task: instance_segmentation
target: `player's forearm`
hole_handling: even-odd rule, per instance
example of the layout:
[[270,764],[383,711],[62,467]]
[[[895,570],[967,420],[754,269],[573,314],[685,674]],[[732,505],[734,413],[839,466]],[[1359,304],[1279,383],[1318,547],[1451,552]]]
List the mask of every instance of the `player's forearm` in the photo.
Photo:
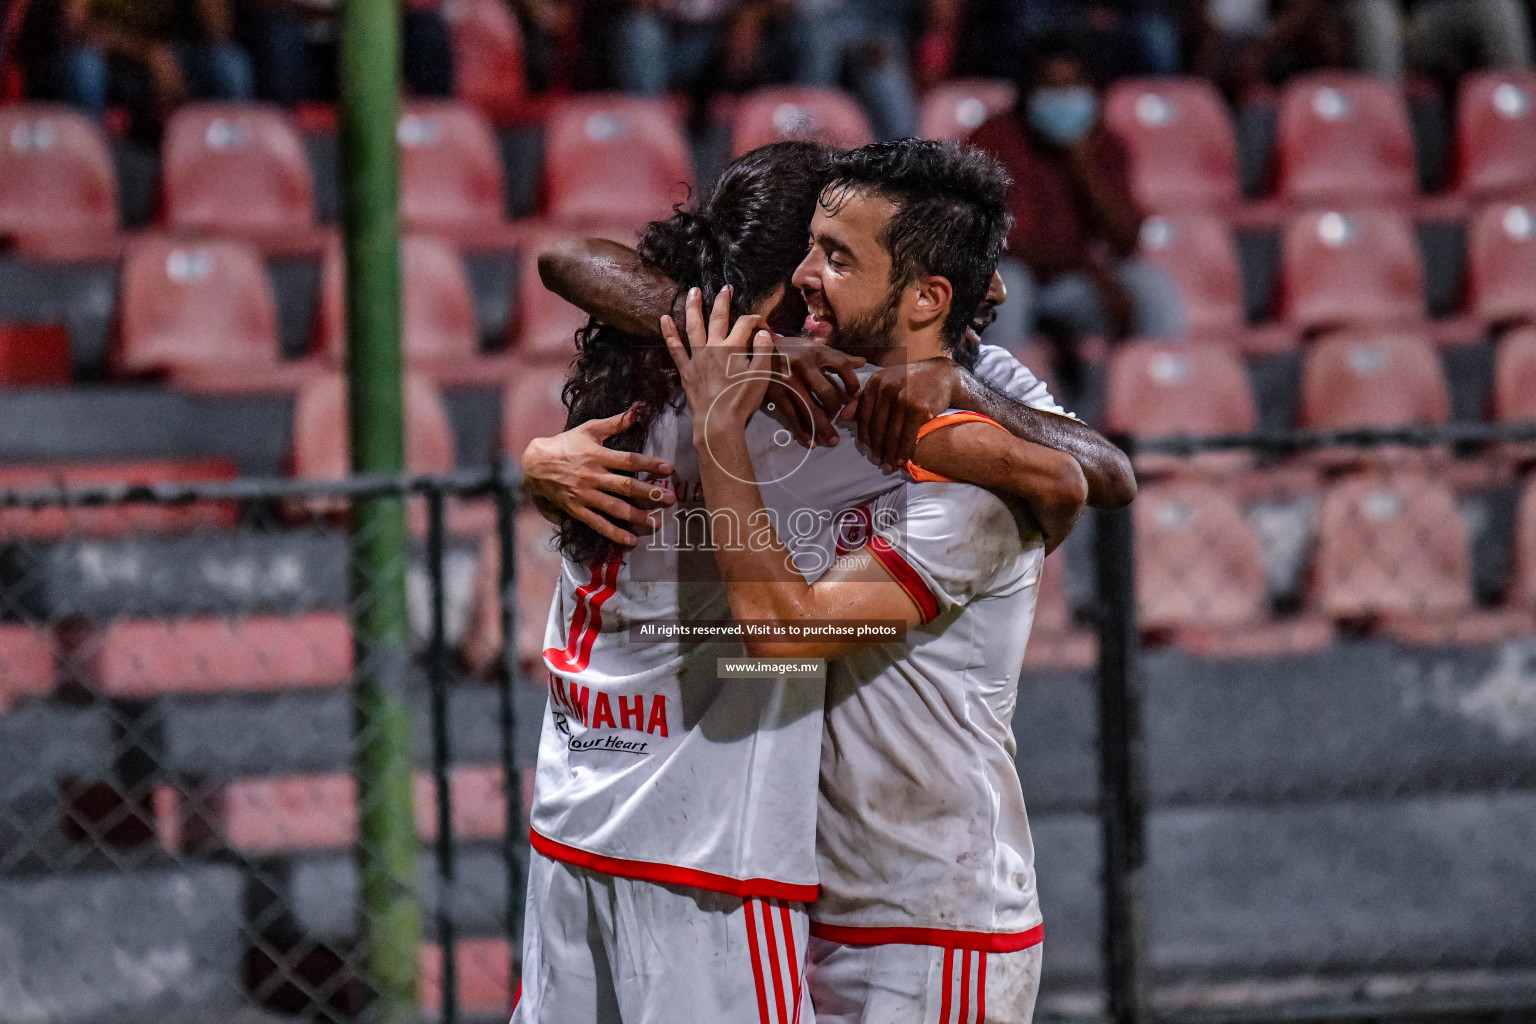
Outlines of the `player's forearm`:
[[[969,374],[963,374],[963,386],[953,400],[956,407],[987,415],[1016,437],[1069,455],[1077,462],[1087,483],[1087,506],[1101,510],[1117,510],[1130,504],[1136,496],[1137,484],[1128,456],[1101,434],[1079,421],[1032,408],[989,386]],[[962,474],[944,473],[959,479],[972,480],[973,474],[969,471]],[[919,464],[938,472],[944,472],[919,460]]]
[[541,280],[548,289],[602,322],[639,337],[661,342],[659,319],[671,313],[681,320],[678,286],[665,275],[643,265],[635,250],[609,240],[568,236],[551,243],[542,249],[537,260]]

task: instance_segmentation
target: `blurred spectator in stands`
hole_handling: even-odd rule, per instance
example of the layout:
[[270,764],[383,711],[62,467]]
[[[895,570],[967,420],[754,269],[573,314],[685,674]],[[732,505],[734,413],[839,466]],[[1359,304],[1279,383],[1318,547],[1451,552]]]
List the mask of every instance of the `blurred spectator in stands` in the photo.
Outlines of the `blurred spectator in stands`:
[[[1186,316],[1175,285],[1165,273],[1135,258],[1142,216],[1130,197],[1127,151],[1102,123],[1100,96],[1081,50],[1067,37],[1043,36],[1036,39],[1014,110],[988,119],[972,136],[972,143],[996,156],[1013,179],[1009,208],[1015,221],[1009,238],[1009,257],[999,269],[1008,288],[1008,301],[999,309],[995,333],[1004,339],[1020,339],[1042,332],[1061,342],[1083,337],[1122,338],[1128,336],[1175,339],[1186,332]],[[1067,344],[1062,355],[1070,363],[1073,348]]]
[[[311,48],[333,51],[337,40],[337,0],[244,0],[239,11],[241,36],[255,58],[256,94],[261,99],[293,108],[301,99],[331,100],[335,94],[333,76],[317,72]],[[453,59],[449,29],[441,13],[442,0],[405,0],[401,6],[401,30],[402,78],[413,95],[425,97],[447,97],[453,94]],[[327,67],[333,62],[328,56],[317,63]]]
[[612,17],[610,44],[618,89],[635,95],[657,97],[678,89],[702,97],[720,87],[743,84],[757,73],[758,59],[765,33],[778,5],[770,0],[620,0]]
[[530,90],[542,93],[554,84],[562,40],[566,39],[573,26],[576,13],[573,3],[568,0],[516,0],[514,6],[522,28],[525,47],[525,67]]
[[250,59],[232,40],[232,11],[228,0],[35,0],[29,12],[21,52],[28,55],[28,76],[36,94],[75,104],[100,117],[111,102],[128,106],[138,128],[149,130],[180,104],[190,99],[246,100],[253,94],[253,73]]
[[1195,42],[1191,71],[1215,79],[1238,104],[1247,100],[1254,92],[1277,84],[1289,76],[1314,69],[1347,66],[1349,55],[1349,30],[1346,7],[1352,0],[1200,0],[1193,34]]
[[909,33],[923,19],[927,0],[794,0],[795,11],[789,22],[788,56],[796,83],[831,89],[847,83],[866,109],[877,137],[883,140],[911,136],[917,128],[917,108],[910,56]]
[[1182,65],[1181,29],[1178,13],[1179,0],[1012,0],[1015,21],[1025,53],[1035,39],[1075,34],[1081,39],[1086,60],[1101,82],[1129,75],[1172,75],[1180,72]]
[[1408,67],[1452,80],[1470,69],[1485,67],[1503,70],[1528,67],[1532,64],[1531,21],[1524,0],[1351,0],[1357,60],[1362,70],[1399,81]]

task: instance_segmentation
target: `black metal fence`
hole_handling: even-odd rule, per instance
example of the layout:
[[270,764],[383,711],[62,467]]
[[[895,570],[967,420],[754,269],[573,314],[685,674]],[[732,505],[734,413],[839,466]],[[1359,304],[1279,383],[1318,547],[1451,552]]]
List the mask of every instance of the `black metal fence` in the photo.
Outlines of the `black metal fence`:
[[[1047,936],[1040,1019],[1288,1020],[1482,1011],[1536,1016],[1536,490],[1529,475],[1536,427],[1166,441],[1136,446],[1144,489],[1132,511],[1096,518],[1049,561],[1015,719],[1019,768],[1031,810]],[[526,830],[523,802],[545,698],[536,660],[553,559],[508,467],[488,473],[319,484],[280,481],[0,495],[0,1022],[368,1020],[371,993],[361,950],[349,682],[353,672],[344,516],[359,496],[405,495],[415,539],[410,570],[417,811],[423,1015],[445,1019],[503,1019],[515,989]]]

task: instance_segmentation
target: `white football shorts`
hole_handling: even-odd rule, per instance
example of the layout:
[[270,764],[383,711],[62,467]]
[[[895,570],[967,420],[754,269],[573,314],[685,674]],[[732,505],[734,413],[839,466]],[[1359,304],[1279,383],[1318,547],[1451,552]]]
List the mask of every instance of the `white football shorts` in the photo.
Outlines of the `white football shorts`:
[[993,953],[925,945],[890,944],[855,946],[813,937],[809,942],[807,975],[818,1024],[1031,1024],[1041,976],[1042,944],[1015,952]]

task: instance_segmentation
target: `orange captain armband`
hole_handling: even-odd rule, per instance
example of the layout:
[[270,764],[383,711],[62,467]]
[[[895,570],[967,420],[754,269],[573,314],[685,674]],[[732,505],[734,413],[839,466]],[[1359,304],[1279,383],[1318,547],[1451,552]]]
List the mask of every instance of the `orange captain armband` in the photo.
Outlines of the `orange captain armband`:
[[[981,422],[1006,431],[1004,427],[991,418],[979,413],[968,411],[954,411],[944,413],[924,423],[919,429],[917,436],[918,440],[938,430],[968,422]],[[924,469],[910,459],[906,464],[906,470],[915,482],[955,482],[950,478]]]

